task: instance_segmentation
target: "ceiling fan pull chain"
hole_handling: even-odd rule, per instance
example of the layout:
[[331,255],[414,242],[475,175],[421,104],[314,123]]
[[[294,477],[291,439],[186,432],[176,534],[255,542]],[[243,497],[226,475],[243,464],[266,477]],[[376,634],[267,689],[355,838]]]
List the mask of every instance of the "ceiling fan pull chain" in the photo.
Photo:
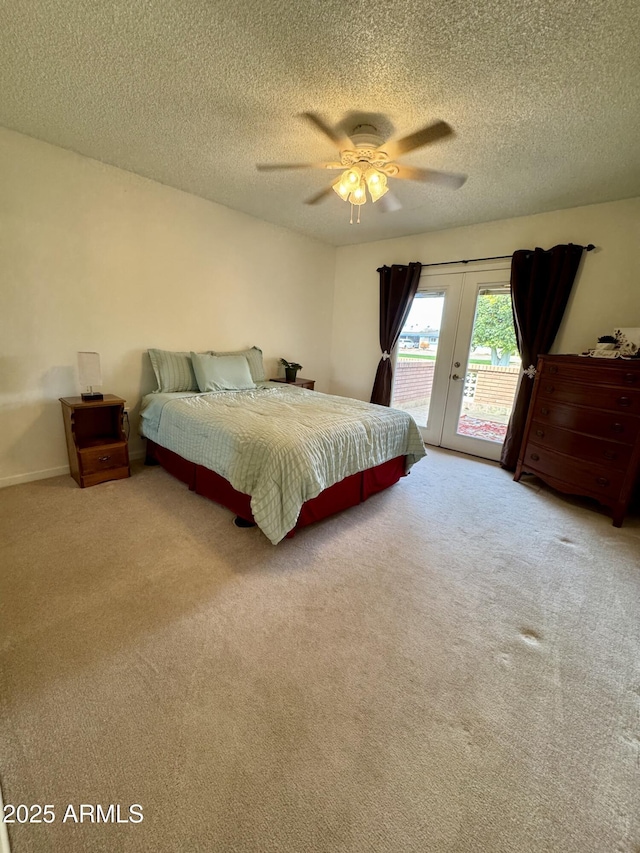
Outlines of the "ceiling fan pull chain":
[[353,224],[353,204],[351,204],[351,209],[350,224]]
[[360,206],[358,206],[358,213],[357,220],[357,224],[360,224]]

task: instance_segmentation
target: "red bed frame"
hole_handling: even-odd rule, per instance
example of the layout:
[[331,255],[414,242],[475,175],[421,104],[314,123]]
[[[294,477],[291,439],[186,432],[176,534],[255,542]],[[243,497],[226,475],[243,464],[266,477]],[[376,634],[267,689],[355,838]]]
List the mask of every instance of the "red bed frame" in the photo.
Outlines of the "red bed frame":
[[[362,502],[372,495],[384,490],[405,476],[405,456],[400,456],[372,468],[349,476],[324,490],[316,497],[304,503],[295,527],[287,534],[287,538],[292,537],[296,530]],[[146,464],[159,464],[172,475],[188,485],[189,489],[218,503],[232,511],[246,525],[255,524],[250,505],[250,496],[235,489],[226,479],[205,467],[187,460],[147,438]]]

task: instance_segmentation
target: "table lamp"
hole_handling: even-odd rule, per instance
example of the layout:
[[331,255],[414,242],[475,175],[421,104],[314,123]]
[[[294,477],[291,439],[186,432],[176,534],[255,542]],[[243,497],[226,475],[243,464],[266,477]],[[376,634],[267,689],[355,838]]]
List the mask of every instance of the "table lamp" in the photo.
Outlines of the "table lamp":
[[94,386],[102,386],[102,379],[99,353],[95,352],[78,352],[78,368],[80,385],[86,390],[81,393],[81,397],[83,401],[103,400],[103,393],[93,391]]

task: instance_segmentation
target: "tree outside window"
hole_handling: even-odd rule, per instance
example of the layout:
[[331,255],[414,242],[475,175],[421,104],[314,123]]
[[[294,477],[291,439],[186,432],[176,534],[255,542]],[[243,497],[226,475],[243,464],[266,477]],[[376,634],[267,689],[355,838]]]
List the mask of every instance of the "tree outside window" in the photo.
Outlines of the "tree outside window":
[[513,321],[511,295],[506,293],[499,294],[488,293],[481,294],[478,300],[472,340],[472,347],[486,347],[491,349],[491,365],[508,366],[512,355],[517,352],[517,346]]

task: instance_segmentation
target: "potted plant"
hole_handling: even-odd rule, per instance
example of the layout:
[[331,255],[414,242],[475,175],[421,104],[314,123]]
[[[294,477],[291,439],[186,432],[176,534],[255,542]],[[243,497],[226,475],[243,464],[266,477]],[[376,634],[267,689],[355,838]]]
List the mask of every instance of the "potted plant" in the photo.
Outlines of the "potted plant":
[[604,335],[597,338],[597,345],[596,349],[600,351],[608,351],[617,349],[619,345],[617,338],[611,335]]
[[285,377],[287,382],[295,382],[296,378],[297,372],[302,369],[302,365],[294,362],[290,362],[283,358],[280,359],[280,364],[284,366],[285,370]]

